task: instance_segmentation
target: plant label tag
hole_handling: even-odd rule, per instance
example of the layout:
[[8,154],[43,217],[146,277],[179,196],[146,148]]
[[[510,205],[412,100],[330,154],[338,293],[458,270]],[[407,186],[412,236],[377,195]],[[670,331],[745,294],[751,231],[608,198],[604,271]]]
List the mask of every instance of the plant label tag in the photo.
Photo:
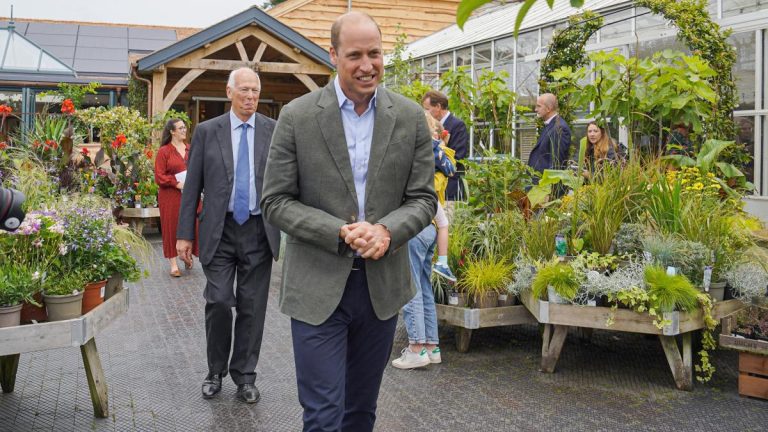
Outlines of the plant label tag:
[[508,295],[506,294],[499,294],[498,296],[498,300],[501,301],[507,301]]
[[666,274],[670,276],[674,276],[677,274],[677,270],[676,268],[672,266],[668,266],[666,270]]
[[452,305],[457,306],[459,302],[458,295],[457,295],[454,293],[453,293],[449,295],[449,305]]
[[703,286],[705,290],[705,292],[709,292],[710,288],[712,273],[712,267],[710,266],[705,266],[703,278]]
[[594,300],[588,300],[587,302],[587,306],[596,307],[596,301]]
[[100,289],[100,297],[103,298],[105,297],[105,286],[102,286]]

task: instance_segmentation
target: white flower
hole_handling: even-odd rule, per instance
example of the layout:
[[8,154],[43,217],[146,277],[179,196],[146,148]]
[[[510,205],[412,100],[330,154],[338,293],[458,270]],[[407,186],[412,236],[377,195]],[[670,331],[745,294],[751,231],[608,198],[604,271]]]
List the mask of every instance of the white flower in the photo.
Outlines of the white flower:
[[39,271],[35,271],[32,276],[33,281],[34,280],[38,280],[40,277],[40,273]]
[[62,255],[62,256],[67,254],[68,250],[67,246],[65,245],[61,245],[59,248],[59,254]]

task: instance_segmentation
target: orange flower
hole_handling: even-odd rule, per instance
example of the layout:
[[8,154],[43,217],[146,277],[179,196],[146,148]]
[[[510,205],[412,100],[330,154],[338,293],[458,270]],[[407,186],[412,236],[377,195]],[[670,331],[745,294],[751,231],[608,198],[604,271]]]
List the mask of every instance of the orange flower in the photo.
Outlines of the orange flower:
[[67,98],[69,99],[66,99],[62,102],[61,111],[63,114],[70,115],[74,113],[75,112],[75,108],[71,99]]
[[112,143],[111,145],[113,149],[118,149],[122,147],[127,143],[127,139],[125,135],[123,134],[118,134],[115,139]]
[[150,149],[146,151],[145,154],[147,158],[148,159],[152,159],[153,155],[153,151]]
[[0,150],[4,150],[8,148],[8,144],[4,141],[3,141],[1,142],[0,143]]
[[5,104],[1,104],[3,105],[0,105],[0,115],[2,115],[4,117],[11,114],[13,112],[12,107],[9,106]]

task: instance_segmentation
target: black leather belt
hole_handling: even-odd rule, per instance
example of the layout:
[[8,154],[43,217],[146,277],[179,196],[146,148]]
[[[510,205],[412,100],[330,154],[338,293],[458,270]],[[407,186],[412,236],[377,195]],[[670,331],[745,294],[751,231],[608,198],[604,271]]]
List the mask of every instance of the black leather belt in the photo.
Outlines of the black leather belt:
[[[226,212],[226,217],[234,218],[233,212]],[[257,215],[251,214],[250,213],[249,217],[260,217],[263,215],[259,214]]]

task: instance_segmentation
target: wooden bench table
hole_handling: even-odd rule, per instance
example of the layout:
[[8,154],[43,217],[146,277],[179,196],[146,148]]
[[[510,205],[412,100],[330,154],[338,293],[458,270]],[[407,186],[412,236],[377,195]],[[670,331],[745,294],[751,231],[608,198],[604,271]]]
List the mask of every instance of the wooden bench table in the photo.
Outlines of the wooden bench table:
[[480,309],[454,306],[442,304],[436,304],[437,320],[455,327],[455,338],[458,351],[465,354],[468,350],[473,329],[511,325],[528,324],[538,323],[523,305],[508,306]]
[[115,319],[127,311],[129,304],[129,289],[123,289],[100,305],[81,317],[65,320],[0,328],[0,385],[4,393],[10,393],[14,390],[20,354],[59,348],[79,346],[87,378],[95,416],[105,418],[109,415],[107,385],[94,337],[110,324]]
[[121,210],[120,217],[129,223],[132,228],[140,235],[142,234],[144,226],[147,220],[153,218],[160,218],[160,212],[158,207],[151,207],[149,208],[124,208]]

